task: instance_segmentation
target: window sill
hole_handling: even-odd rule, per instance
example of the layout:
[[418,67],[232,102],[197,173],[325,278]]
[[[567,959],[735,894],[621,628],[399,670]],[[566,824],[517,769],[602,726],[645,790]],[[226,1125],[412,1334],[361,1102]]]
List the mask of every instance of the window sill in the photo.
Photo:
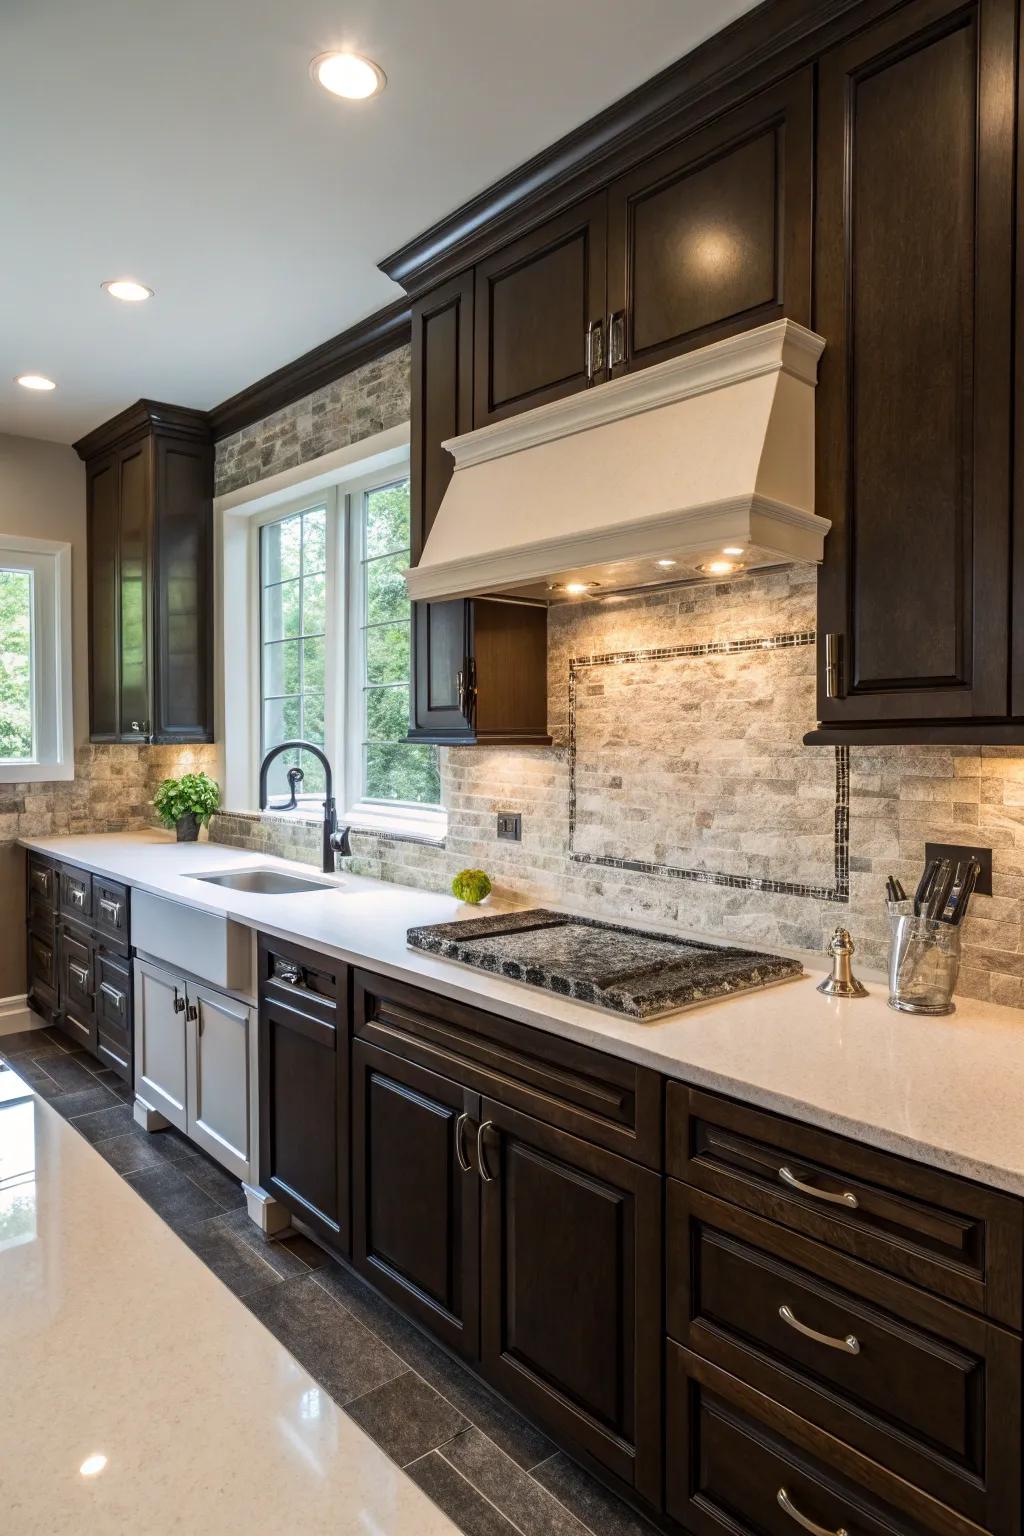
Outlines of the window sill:
[[58,763],[20,763],[8,762],[0,763],[0,784],[44,783],[68,781],[73,780],[75,776],[74,760],[65,760]]
[[[408,841],[444,848],[447,834],[447,814],[442,811],[411,811],[406,808],[384,811],[362,804],[338,815],[339,826],[348,826],[354,832],[387,840]],[[279,822],[298,822],[311,825],[321,825],[323,818],[321,811],[300,805],[296,810],[269,808],[263,811],[240,811],[222,808],[219,814],[257,821],[268,819]]]

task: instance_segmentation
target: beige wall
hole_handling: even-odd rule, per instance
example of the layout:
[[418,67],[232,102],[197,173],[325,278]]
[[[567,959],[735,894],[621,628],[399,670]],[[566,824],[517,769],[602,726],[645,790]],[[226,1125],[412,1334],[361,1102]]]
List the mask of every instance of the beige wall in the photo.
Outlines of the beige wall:
[[88,739],[87,612],[85,476],[84,466],[71,446],[15,436],[0,434],[0,533],[69,542],[72,546],[72,591],[74,654],[74,707],[76,744]]

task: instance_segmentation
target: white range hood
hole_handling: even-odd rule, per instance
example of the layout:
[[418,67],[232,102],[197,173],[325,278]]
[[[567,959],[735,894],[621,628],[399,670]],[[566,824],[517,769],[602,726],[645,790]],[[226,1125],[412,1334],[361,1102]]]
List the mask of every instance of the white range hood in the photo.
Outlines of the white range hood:
[[783,562],[820,562],[829,522],[814,513],[814,393],[823,338],[783,319],[447,441],[456,467],[417,565],[405,574],[411,598],[434,600],[501,592],[550,599],[567,582],[594,583],[599,592],[718,574],[702,568],[727,558],[744,569]]

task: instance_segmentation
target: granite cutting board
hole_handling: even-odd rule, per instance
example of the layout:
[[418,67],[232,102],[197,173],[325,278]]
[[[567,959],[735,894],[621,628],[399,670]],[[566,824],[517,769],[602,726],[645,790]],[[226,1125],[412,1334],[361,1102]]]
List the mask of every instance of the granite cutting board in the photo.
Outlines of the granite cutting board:
[[543,909],[532,910],[409,929],[407,936],[410,947],[640,1020],[649,1020],[685,1007],[803,975],[801,962],[780,956],[680,938]]

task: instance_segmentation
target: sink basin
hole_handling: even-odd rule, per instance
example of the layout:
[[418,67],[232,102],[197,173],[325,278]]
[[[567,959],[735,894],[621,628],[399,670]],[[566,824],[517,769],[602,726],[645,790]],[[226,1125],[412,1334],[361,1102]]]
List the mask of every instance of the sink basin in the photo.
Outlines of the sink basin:
[[267,868],[257,868],[191,876],[190,878],[249,894],[280,895],[339,889],[327,881],[309,879],[286,872]]

